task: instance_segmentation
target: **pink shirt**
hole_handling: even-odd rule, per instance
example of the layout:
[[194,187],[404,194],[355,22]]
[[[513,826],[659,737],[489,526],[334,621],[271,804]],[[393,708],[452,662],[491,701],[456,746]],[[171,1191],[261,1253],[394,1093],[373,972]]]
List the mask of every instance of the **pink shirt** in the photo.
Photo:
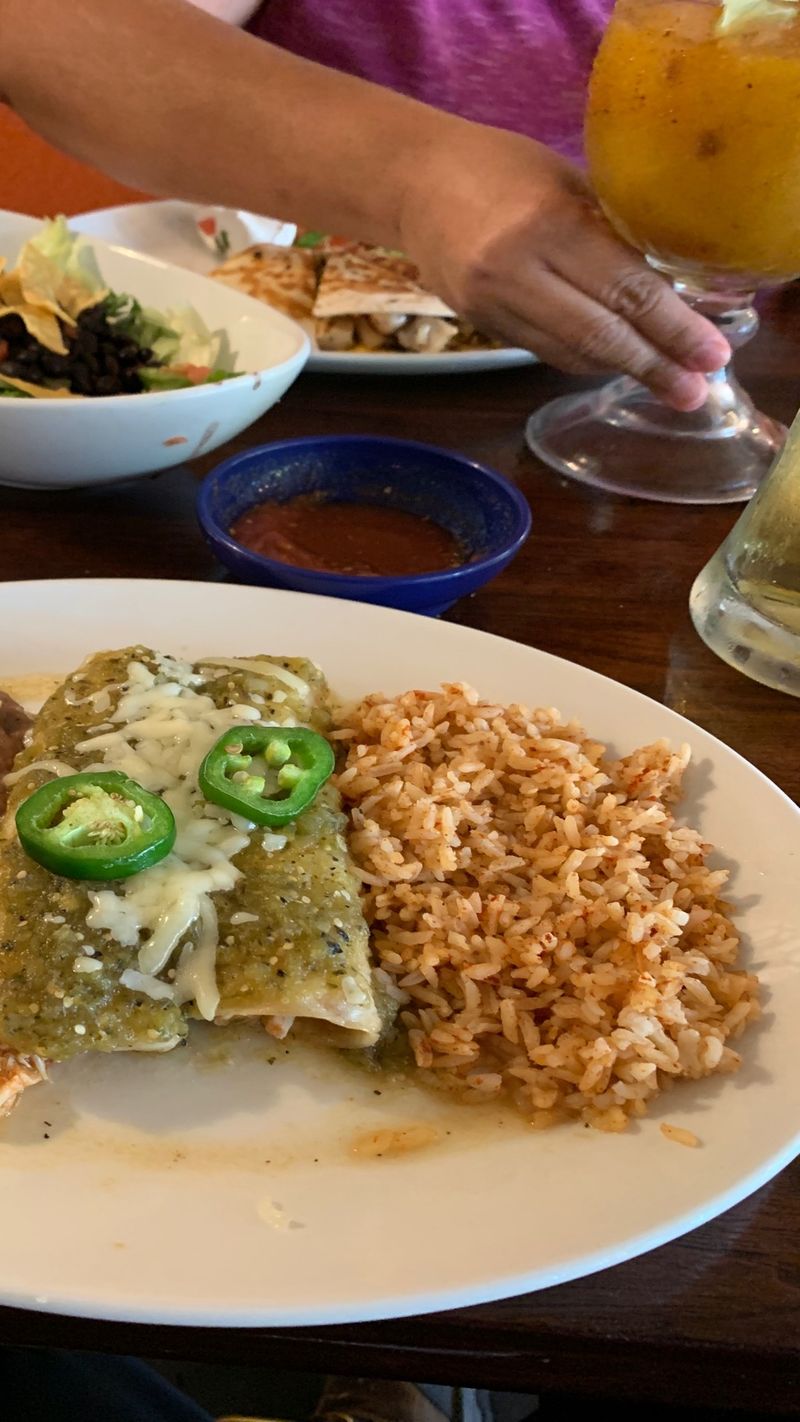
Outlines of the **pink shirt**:
[[612,0],[267,0],[248,28],[284,49],[346,72],[363,77],[468,118],[526,134],[571,158],[579,160],[587,80],[593,57],[612,7]]

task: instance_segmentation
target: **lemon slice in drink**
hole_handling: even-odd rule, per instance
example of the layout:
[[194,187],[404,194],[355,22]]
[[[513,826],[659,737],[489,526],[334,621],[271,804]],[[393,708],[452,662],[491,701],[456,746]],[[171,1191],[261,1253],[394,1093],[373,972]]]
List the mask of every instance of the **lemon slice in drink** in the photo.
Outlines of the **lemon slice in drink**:
[[798,0],[722,0],[721,12],[716,25],[716,34],[729,34],[752,23],[786,21],[799,16]]

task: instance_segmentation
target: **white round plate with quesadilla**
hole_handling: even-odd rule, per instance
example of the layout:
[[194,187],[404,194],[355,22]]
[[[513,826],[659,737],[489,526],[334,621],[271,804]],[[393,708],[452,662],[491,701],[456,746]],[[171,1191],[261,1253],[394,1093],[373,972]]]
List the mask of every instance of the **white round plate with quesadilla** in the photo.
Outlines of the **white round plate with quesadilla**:
[[419,287],[410,264],[398,254],[322,240],[318,246],[292,246],[297,228],[279,220],[221,208],[204,209],[175,200],[130,205],[88,212],[70,220],[73,229],[221,279],[240,290],[267,302],[299,322],[313,341],[307,369],[328,374],[413,376],[502,370],[536,363],[538,357],[521,349],[493,346],[457,320],[443,301]]
[[[454,1104],[407,1081],[392,1082],[329,1052],[322,1058],[285,1055],[288,1045],[258,1030],[227,1048],[222,1028],[196,1023],[191,1046],[161,1055],[121,1052],[76,1057],[28,1092],[0,1130],[5,1230],[0,1235],[0,1303],[98,1318],[216,1326],[338,1324],[475,1304],[583,1276],[659,1246],[728,1209],[774,1176],[800,1151],[800,1075],[797,1070],[796,1024],[800,1011],[796,895],[800,815],[785,795],[731,749],[673,711],[580,665],[465,627],[370,606],[271,590],[209,583],[83,579],[4,584],[0,589],[0,684],[33,708],[47,691],[41,676],[57,681],[96,649],[144,643],[181,658],[250,657],[257,650],[318,661],[335,695],[349,701],[379,687],[386,693],[466,679],[492,698],[552,705],[581,718],[615,755],[662,737],[690,744],[693,760],[679,810],[732,866],[730,898],[769,1006],[762,1027],[747,1037],[737,1078],[682,1083],[622,1136],[565,1124],[539,1133],[499,1109]],[[353,1147],[364,1135],[432,1127],[437,1142],[406,1153],[361,1154]],[[660,1126],[675,1121],[696,1131],[703,1148],[688,1150],[665,1140]]]

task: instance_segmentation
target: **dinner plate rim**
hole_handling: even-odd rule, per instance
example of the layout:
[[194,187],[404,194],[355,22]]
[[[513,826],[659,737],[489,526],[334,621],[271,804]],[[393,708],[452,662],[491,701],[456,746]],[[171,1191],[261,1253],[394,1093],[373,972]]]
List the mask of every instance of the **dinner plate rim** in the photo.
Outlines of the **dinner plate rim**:
[[155,1326],[211,1328],[264,1328],[331,1327],[384,1322],[461,1310],[544,1292],[632,1261],[677,1240],[728,1212],[775,1178],[800,1155],[800,1128],[786,1147],[735,1186],[709,1201],[704,1208],[684,1212],[666,1227],[654,1227],[608,1249],[601,1249],[545,1273],[536,1269],[500,1276],[483,1285],[467,1285],[443,1290],[427,1289],[415,1296],[387,1294],[367,1302],[292,1307],[226,1308],[221,1320],[218,1306],[210,1302],[189,1307],[183,1302],[159,1302],[155,1309],[143,1299],[98,1300],[96,1294],[81,1298],[79,1289],[60,1295],[57,1291],[44,1297],[0,1287],[0,1306],[101,1322],[139,1324]]
[[562,666],[577,670],[582,674],[623,691],[626,695],[651,706],[682,724],[704,740],[720,748],[771,788],[800,819],[800,807],[782,788],[741,753],[714,734],[674,709],[617,679],[586,665],[533,645],[465,624],[430,618],[424,614],[348,599],[290,589],[265,587],[229,581],[218,582],[211,579],[108,577],[88,577],[40,578],[0,580],[0,603],[7,589],[18,587],[65,588],[118,588],[127,584],[132,587],[151,586],[169,590],[177,587],[208,591],[213,589],[216,595],[244,595],[317,604],[331,611],[341,605],[380,620],[385,618],[405,622],[412,620],[425,630],[448,628],[448,634],[503,645]]
[[[698,1205],[627,1238],[545,1271],[532,1267],[461,1287],[427,1288],[414,1295],[386,1293],[369,1301],[285,1309],[279,1306],[226,1308],[222,1319],[210,1298],[200,1302],[161,1298],[155,1310],[147,1299],[121,1295],[99,1297],[95,1289],[71,1288],[69,1294],[54,1291],[43,1297],[0,1285],[0,1302],[6,1306],[101,1320],[182,1326],[271,1327],[321,1326],[401,1318],[483,1304],[575,1280],[636,1257],[672,1241],[730,1209],[773,1178],[800,1153],[800,1126],[779,1148],[742,1177]],[[0,609],[16,588],[47,591],[64,608],[71,589],[98,593],[112,586],[116,591],[146,587],[162,591],[166,599],[174,588],[197,591],[205,596],[266,599],[279,603],[301,600],[330,616],[339,603],[365,617],[368,623],[412,621],[435,637],[446,627],[446,636],[482,644],[487,641],[528,654],[532,662],[575,669],[591,683],[601,682],[615,688],[637,703],[656,707],[700,747],[712,748],[757,778],[800,822],[800,807],[764,773],[726,743],[671,708],[607,675],[535,647],[458,623],[435,623],[420,615],[298,592],[188,579],[89,578],[29,579],[0,583]]]

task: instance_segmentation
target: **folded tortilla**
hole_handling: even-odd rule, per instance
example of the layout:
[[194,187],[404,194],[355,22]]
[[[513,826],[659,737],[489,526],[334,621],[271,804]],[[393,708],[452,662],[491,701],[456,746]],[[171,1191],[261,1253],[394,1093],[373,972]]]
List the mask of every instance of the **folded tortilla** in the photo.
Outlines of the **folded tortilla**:
[[316,291],[319,257],[313,250],[264,244],[257,244],[231,257],[211,273],[213,277],[246,294],[264,302],[313,330],[312,313]]
[[[205,801],[197,785],[197,771],[206,752],[231,726],[256,723],[309,725],[324,734],[330,719],[327,685],[320,671],[302,659],[213,660],[191,665],[142,647],[96,655],[66,681],[40,711],[30,743],[16,760],[0,849],[0,1039],[10,1053],[57,1061],[85,1051],[168,1050],[184,1039],[192,1016],[221,1021],[247,1016],[263,1017],[276,1035],[285,1035],[295,1019],[307,1019],[336,1034],[340,1045],[366,1046],[376,1042],[381,1027],[368,958],[368,932],[343,834],[345,821],[332,783],[284,834],[268,833]],[[26,856],[16,836],[13,814],[21,801],[53,776],[92,769],[118,769],[165,799],[174,812],[179,833],[174,851],[164,861],[127,880],[97,885],[54,876]]]
[[419,283],[417,267],[406,258],[379,248],[359,247],[332,253],[326,261],[313,307],[313,314],[318,319],[391,313],[407,316],[451,317],[455,314],[440,298],[425,290]]

